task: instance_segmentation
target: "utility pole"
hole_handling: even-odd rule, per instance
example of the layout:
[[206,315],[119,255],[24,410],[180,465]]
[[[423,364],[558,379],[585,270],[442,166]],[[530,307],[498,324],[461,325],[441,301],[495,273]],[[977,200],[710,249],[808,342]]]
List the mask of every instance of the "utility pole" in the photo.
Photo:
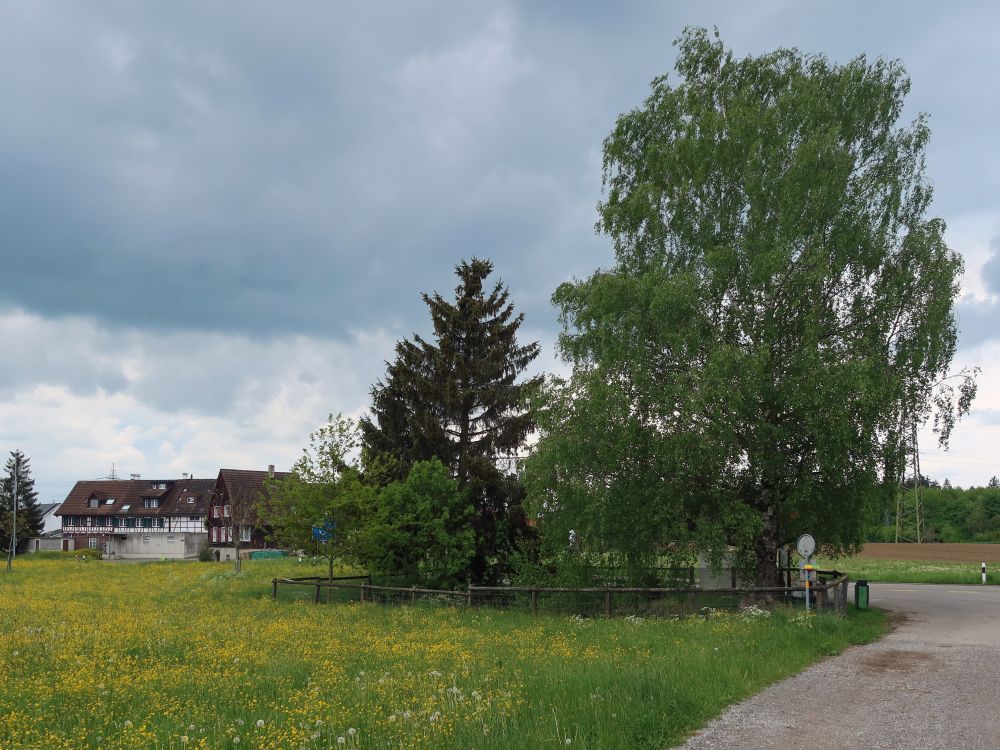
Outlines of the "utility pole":
[[18,459],[15,455],[14,460],[13,491],[11,496],[12,510],[12,522],[10,547],[8,553],[6,570],[9,574],[12,569],[12,561],[15,553],[16,541],[17,504],[18,482]]

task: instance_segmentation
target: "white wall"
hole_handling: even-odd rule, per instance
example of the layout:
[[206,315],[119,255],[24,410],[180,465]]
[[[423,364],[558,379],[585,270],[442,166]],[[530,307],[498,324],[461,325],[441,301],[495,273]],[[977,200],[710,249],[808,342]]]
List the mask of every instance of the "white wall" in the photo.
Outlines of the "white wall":
[[187,532],[160,533],[127,533],[124,540],[117,536],[111,540],[111,550],[114,558],[133,559],[183,559],[196,557],[200,548],[207,540],[207,534]]

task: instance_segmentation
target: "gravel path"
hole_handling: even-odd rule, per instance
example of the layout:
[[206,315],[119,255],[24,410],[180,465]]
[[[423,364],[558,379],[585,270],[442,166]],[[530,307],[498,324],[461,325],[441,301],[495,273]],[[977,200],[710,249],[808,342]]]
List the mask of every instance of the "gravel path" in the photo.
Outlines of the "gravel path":
[[997,750],[1000,746],[1000,587],[871,584],[871,604],[893,610],[900,622],[893,632],[874,644],[852,648],[733,706],[682,746],[687,749],[730,748],[748,749],[795,748],[818,750],[856,748],[906,750],[936,749],[961,750]]

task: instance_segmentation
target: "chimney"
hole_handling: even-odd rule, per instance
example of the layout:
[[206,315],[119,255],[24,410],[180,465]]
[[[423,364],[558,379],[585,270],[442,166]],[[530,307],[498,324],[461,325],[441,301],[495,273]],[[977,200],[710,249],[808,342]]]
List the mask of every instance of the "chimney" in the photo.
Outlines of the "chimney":
[[268,477],[269,479],[273,479],[274,475],[275,465],[274,464],[270,464],[269,466],[268,464]]
[[192,478],[193,476],[192,474],[188,473],[184,472],[186,473],[182,473],[182,478],[186,480]]
[[141,475],[138,473],[131,473],[130,475],[130,479],[134,481],[140,479]]

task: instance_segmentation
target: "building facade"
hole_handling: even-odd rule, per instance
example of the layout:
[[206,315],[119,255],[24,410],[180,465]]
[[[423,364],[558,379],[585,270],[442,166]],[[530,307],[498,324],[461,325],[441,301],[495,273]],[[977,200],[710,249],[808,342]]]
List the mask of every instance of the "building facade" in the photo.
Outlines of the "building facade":
[[108,558],[139,559],[177,559],[194,558],[208,539],[206,520],[216,480],[186,478],[170,480],[105,480],[77,482],[56,513],[61,519],[61,548],[66,552],[85,548],[98,549]]
[[233,558],[236,549],[235,536],[239,537],[240,554],[243,555],[253,550],[274,548],[274,543],[268,539],[267,530],[262,527],[257,512],[260,503],[266,502],[269,482],[280,480],[288,476],[289,472],[275,472],[272,465],[267,471],[221,469],[212,490],[207,522],[210,546],[215,552],[216,559],[224,560]]

